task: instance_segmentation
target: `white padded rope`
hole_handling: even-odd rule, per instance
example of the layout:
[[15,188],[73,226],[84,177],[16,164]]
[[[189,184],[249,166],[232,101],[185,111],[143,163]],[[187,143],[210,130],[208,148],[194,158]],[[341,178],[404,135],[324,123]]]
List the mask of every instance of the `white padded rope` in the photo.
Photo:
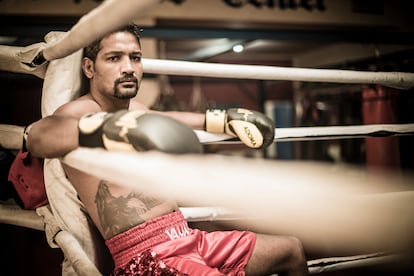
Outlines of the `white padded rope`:
[[44,230],[45,226],[44,227],[44,222],[42,218],[35,213],[37,212],[30,210],[24,210],[19,206],[13,203],[9,203],[9,204],[1,202],[0,207],[0,223],[10,224],[13,225],[25,227],[37,230]]
[[379,172],[367,175],[365,171],[350,167],[331,166],[324,164],[300,162],[283,162],[214,155],[171,155],[155,152],[139,153],[109,152],[99,149],[80,148],[66,155],[62,161],[68,165],[91,174],[113,181],[130,188],[147,192],[152,192],[158,196],[177,200],[181,206],[220,206],[252,219],[245,222],[251,227],[258,231],[286,233],[296,236],[312,246],[319,246],[324,243],[339,249],[350,250],[365,250],[373,252],[387,250],[391,247],[400,247],[412,238],[412,231],[414,220],[414,191],[398,192],[386,192],[391,181],[395,187],[413,182],[414,177],[404,178],[393,175],[385,175]]
[[[280,128],[276,128],[274,140],[275,142],[292,141],[304,141],[323,140],[338,139],[353,138],[376,137],[401,136],[406,135],[414,135],[414,124],[374,124],[370,125],[361,125],[339,126],[306,127]],[[224,134],[211,133],[200,130],[195,130],[196,133],[201,143],[240,143],[240,141],[234,139],[234,137]]]
[[7,149],[19,149],[22,147],[23,137],[24,127],[16,125],[0,124],[0,146]]
[[414,73],[396,72],[371,72],[347,70],[321,69],[300,68],[271,66],[226,64],[199,62],[194,62],[156,59],[143,59],[143,67],[145,73],[163,74],[169,75],[190,76],[224,78],[246,79],[269,80],[285,80],[296,81],[319,82],[344,83],[367,84],[379,84],[400,89],[409,89],[414,87]]
[[[153,59],[143,59],[144,67],[144,72],[157,74],[178,75],[223,78],[234,78],[268,80],[283,80],[317,82],[372,84],[379,84],[400,89],[409,89],[414,87],[414,74],[402,72],[370,72],[346,70],[300,68],[269,66],[224,64],[167,60]],[[55,42],[47,45],[42,52],[44,58],[49,61],[65,57],[83,48],[112,30],[143,15],[149,9],[160,1],[154,0],[125,0],[121,1],[107,0],[85,15],[63,36]]]
[[109,32],[143,15],[150,8],[160,2],[157,0],[124,0],[120,1],[116,0],[107,0],[85,15],[73,26],[69,32],[55,43],[46,47],[43,51],[43,55],[46,60],[53,60],[65,57],[83,48]]

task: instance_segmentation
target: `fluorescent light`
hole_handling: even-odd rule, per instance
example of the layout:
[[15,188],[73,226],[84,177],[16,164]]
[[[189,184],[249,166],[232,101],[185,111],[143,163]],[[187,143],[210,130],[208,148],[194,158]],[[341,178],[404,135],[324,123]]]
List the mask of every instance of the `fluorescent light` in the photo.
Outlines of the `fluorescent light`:
[[243,45],[239,44],[238,44],[234,46],[233,47],[233,51],[237,53],[238,53],[242,52],[244,48]]

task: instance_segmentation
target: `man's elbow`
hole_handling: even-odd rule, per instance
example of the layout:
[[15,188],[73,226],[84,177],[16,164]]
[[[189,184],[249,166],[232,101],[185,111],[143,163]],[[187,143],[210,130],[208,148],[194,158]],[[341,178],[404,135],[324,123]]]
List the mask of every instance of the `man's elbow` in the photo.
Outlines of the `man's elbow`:
[[37,157],[44,158],[58,158],[64,156],[68,151],[63,149],[61,146],[54,144],[57,141],[48,135],[48,130],[39,125],[33,124],[29,133],[26,140],[26,147],[29,152],[33,155]]
[[50,152],[48,152],[48,148],[45,144],[44,139],[35,134],[37,132],[33,130],[31,130],[30,135],[28,135],[26,142],[26,147],[29,152],[33,155],[37,157],[46,158],[50,158],[52,157]]

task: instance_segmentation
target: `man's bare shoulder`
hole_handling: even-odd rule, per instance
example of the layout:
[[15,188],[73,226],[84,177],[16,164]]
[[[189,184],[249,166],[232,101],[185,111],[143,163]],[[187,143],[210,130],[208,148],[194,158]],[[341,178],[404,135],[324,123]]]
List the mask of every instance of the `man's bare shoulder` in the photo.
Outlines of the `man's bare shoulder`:
[[140,102],[138,101],[132,100],[131,99],[130,104],[129,110],[138,110],[149,111],[149,108],[147,106]]
[[86,94],[86,95],[64,104],[57,109],[54,113],[54,115],[65,116],[67,116],[79,118],[83,116],[84,114],[102,111],[100,107],[92,97],[88,94]]

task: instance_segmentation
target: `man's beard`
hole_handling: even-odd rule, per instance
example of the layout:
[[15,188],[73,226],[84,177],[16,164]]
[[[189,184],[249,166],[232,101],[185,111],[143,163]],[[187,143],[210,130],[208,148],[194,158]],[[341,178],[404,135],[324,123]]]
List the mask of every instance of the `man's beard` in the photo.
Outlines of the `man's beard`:
[[[133,76],[127,75],[123,77],[115,80],[114,87],[114,97],[118,98],[119,99],[129,99],[133,98],[137,95],[139,87],[139,83],[137,78]],[[128,87],[123,87],[123,82],[132,82],[135,84],[133,85],[128,85]]]

